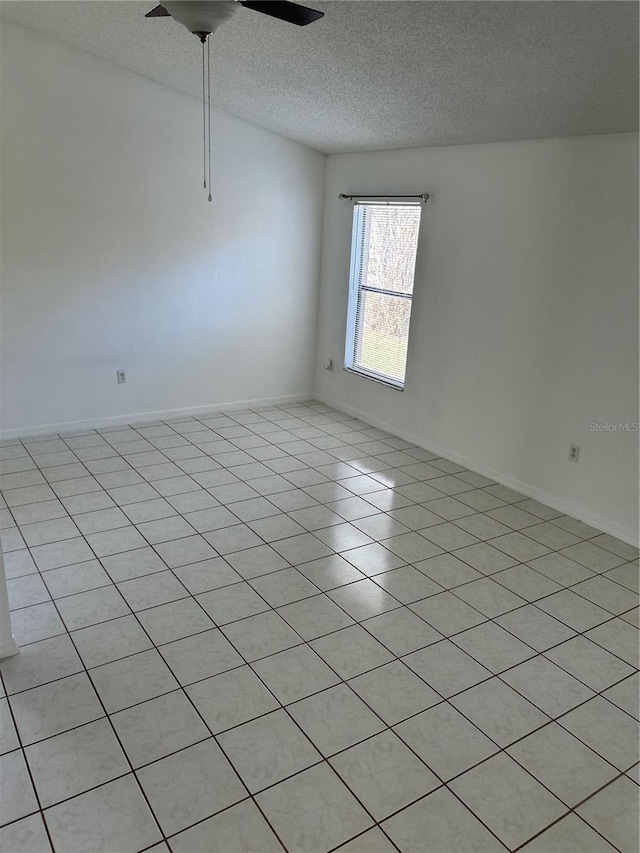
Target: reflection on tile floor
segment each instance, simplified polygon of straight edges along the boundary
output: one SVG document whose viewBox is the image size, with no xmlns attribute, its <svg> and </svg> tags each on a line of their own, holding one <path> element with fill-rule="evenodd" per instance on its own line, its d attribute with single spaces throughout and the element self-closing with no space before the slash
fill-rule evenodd
<svg viewBox="0 0 640 853">
<path fill-rule="evenodd" d="M 530 853 L 638 851 L 638 549 L 468 470 L 316 402 L 2 442 L 0 524 L 15 632 L 22 653 L 1 663 L 0 847 L 8 853 L 133 853 L 144 850 L 184 853 L 341 850 L 352 853 L 526 850 Z"/>
</svg>

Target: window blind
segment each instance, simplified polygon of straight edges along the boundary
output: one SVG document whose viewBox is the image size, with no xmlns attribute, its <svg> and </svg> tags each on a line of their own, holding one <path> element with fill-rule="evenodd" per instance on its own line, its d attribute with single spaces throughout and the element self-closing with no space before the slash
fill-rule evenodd
<svg viewBox="0 0 640 853">
<path fill-rule="evenodd" d="M 421 207 L 419 203 L 358 202 L 354 205 L 348 318 L 345 367 L 400 388 L 404 385 Z"/>
</svg>

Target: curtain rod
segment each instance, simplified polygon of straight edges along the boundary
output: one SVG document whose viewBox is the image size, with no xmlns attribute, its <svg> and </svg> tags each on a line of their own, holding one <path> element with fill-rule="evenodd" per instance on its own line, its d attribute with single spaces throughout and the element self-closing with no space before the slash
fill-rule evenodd
<svg viewBox="0 0 640 853">
<path fill-rule="evenodd" d="M 372 195 L 350 194 L 340 193 L 338 198 L 353 200 L 366 200 L 364 199 L 386 201 L 397 199 L 413 199 L 420 200 L 423 202 L 427 202 L 430 197 L 429 193 L 425 193 L 414 195 Z"/>
</svg>

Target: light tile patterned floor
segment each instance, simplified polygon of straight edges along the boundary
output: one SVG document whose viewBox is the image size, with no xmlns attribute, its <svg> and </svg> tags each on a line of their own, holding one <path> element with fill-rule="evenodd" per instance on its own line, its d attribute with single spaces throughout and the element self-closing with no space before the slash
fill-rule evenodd
<svg viewBox="0 0 640 853">
<path fill-rule="evenodd" d="M 315 402 L 5 442 L 0 446 L 3 496 L 0 518 L 16 636 L 23 651 L 1 664 L 0 847 L 8 853 L 130 853 L 146 850 L 180 853 L 289 851 L 315 853 L 340 848 L 347 853 L 526 850 L 530 853 L 638 851 L 638 550 L 442 458 Z"/>
</svg>

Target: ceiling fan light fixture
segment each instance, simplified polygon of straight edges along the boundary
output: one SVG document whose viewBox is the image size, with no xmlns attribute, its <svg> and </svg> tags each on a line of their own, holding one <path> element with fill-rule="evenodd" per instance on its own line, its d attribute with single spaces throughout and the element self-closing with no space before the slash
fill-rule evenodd
<svg viewBox="0 0 640 853">
<path fill-rule="evenodd" d="M 181 24 L 192 33 L 196 34 L 201 40 L 208 35 L 215 32 L 221 26 L 231 19 L 240 8 L 240 4 L 234 0 L 169 0 L 162 4 L 174 19 Z"/>
</svg>

